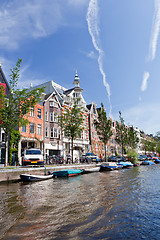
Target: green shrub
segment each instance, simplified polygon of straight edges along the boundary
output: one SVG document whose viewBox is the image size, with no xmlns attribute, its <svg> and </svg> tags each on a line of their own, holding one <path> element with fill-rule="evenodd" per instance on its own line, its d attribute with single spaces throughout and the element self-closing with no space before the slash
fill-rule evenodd
<svg viewBox="0 0 160 240">
<path fill-rule="evenodd" d="M 138 154 L 135 150 L 131 149 L 132 150 L 129 150 L 127 154 L 128 160 L 132 162 L 134 164 L 136 164 L 138 161 Z"/>
</svg>

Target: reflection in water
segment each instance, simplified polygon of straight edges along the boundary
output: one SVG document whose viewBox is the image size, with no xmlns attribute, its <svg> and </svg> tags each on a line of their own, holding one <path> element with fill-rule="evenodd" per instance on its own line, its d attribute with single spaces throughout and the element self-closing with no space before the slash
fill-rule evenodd
<svg viewBox="0 0 160 240">
<path fill-rule="evenodd" d="M 153 166 L 147 166 L 136 168 L 110 172 L 94 173 L 66 179 L 51 179 L 46 181 L 26 184 L 21 183 L 5 185 L 0 185 L 0 194 L 1 198 L 0 213 L 0 230 L 2 239 L 94 239 L 160 239 L 160 222 L 159 218 L 160 210 L 159 204 L 160 194 L 160 188 L 158 184 L 160 169 L 158 164 Z"/>
</svg>

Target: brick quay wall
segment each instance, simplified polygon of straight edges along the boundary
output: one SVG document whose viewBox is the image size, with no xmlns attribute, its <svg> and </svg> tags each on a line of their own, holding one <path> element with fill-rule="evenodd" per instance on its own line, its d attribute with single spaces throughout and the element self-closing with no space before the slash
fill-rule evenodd
<svg viewBox="0 0 160 240">
<path fill-rule="evenodd" d="M 52 171 L 57 171 L 65 169 L 86 169 L 91 168 L 97 166 L 97 164 L 85 164 L 87 165 L 81 164 L 83 165 L 53 165 L 42 167 L 34 167 L 36 166 L 30 167 L 5 167 L 0 169 L 0 183 L 3 183 L 16 182 L 20 181 L 20 175 L 23 174 L 43 175 L 48 174 L 48 171 L 54 172 Z"/>
</svg>

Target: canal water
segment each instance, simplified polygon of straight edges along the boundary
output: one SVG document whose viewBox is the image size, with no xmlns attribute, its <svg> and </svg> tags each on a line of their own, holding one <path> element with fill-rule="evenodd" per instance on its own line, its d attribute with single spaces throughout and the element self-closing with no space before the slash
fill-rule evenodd
<svg viewBox="0 0 160 240">
<path fill-rule="evenodd" d="M 99 172 L 66 179 L 51 179 L 46 181 L 23 184 L 25 183 L 0 184 L 0 239 L 15 240 L 26 239 L 24 240 L 41 239 L 83 239 L 87 240 L 94 239 L 156 239 L 160 239 L 160 165 L 154 165 L 152 166 L 143 166 L 122 170 L 110 172 Z"/>
</svg>

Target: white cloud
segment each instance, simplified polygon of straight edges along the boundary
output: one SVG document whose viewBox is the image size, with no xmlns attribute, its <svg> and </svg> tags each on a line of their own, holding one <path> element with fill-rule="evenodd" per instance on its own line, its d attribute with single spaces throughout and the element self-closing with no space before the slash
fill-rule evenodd
<svg viewBox="0 0 160 240">
<path fill-rule="evenodd" d="M 144 72 L 142 83 L 141 87 L 141 91 L 146 91 L 148 83 L 149 82 L 147 82 L 150 75 L 149 72 Z"/>
<path fill-rule="evenodd" d="M 149 55 L 148 60 L 152 61 L 152 59 L 153 61 L 156 55 L 157 45 L 160 29 L 160 2 L 159 0 L 155 0 L 155 10 L 153 19 L 152 28 L 150 43 L 149 51 Z"/>
<path fill-rule="evenodd" d="M 99 54 L 98 61 L 100 73 L 102 74 L 103 79 L 103 83 L 106 89 L 108 96 L 110 107 L 110 116 L 111 114 L 111 108 L 110 95 L 111 97 L 110 87 L 107 81 L 106 80 L 106 75 L 103 68 L 103 59 L 104 53 L 100 46 L 99 28 L 98 25 L 98 4 L 97 0 L 90 0 L 88 8 L 87 15 L 86 19 L 88 24 L 88 29 L 90 36 L 91 34 L 92 42 L 94 47 L 98 52 Z"/>
<path fill-rule="evenodd" d="M 144 132 L 149 134 L 151 133 L 155 135 L 158 130 L 159 132 L 160 128 L 160 127 L 158 119 L 160 119 L 160 110 L 159 112 L 160 107 L 160 103 L 149 103 L 143 104 L 145 103 L 140 103 L 140 104 L 131 108 L 127 109 L 122 112 L 122 115 L 124 119 L 126 124 L 130 124 L 134 126 L 139 128 L 139 129 L 144 131 Z"/>
<path fill-rule="evenodd" d="M 26 0 L 28 1 L 23 0 L 19 1 L 20 0 L 14 0 L 9 2 L 4 0 L 5 4 L 1 5 L 0 14 L 0 22 L 4 24 L 0 24 L 0 47 L 11 49 L 15 49 L 19 47 L 19 43 L 24 39 L 45 37 L 53 33 L 61 26 L 66 24 L 65 18 L 62 13 L 62 8 L 58 1 L 48 0 L 47 1 L 43 0 Z"/>
</svg>

